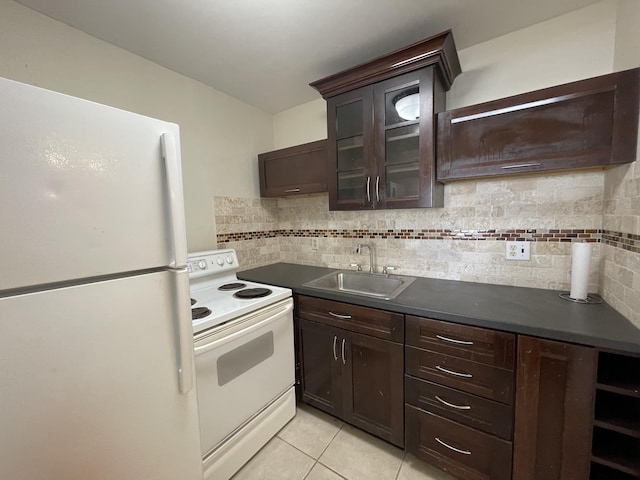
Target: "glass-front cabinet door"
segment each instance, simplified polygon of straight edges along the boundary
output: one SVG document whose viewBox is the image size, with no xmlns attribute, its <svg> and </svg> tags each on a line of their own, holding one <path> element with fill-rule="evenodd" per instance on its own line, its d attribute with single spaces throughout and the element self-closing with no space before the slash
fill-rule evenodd
<svg viewBox="0 0 640 480">
<path fill-rule="evenodd" d="M 433 66 L 421 69 L 345 93 L 328 99 L 329 190 L 330 210 L 341 210 L 429 207 L 442 206 L 443 185 L 435 182 L 435 115 L 440 105 L 444 106 L 444 92 L 434 78 L 435 72 Z"/>
<path fill-rule="evenodd" d="M 424 206 L 434 206 L 432 188 L 442 188 L 442 185 L 432 185 L 432 180 L 435 170 L 435 144 L 434 140 L 435 124 L 433 68 L 427 68 L 375 84 L 374 97 L 376 149 L 379 153 L 375 195 L 380 208 L 406 208 Z"/>
<path fill-rule="evenodd" d="M 334 127 L 328 131 L 329 141 L 329 192 L 331 209 L 364 209 L 373 207 L 371 194 L 372 190 L 371 180 L 372 136 L 372 115 L 371 87 L 366 87 L 331 98 L 328 102 L 328 124 Z"/>
</svg>

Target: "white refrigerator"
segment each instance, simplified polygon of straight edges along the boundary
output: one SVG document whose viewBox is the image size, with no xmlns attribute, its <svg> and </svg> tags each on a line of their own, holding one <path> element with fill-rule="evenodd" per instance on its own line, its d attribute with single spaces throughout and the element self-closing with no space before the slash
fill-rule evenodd
<svg viewBox="0 0 640 480">
<path fill-rule="evenodd" d="M 0 480 L 198 480 L 202 478 L 196 391 L 194 387 L 193 343 L 186 261 L 187 256 L 178 125 L 169 123 L 0 78 Z"/>
</svg>

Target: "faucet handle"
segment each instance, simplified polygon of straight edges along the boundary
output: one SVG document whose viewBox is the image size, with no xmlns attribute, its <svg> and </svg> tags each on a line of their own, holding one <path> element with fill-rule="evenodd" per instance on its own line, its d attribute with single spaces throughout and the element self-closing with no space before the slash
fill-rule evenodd
<svg viewBox="0 0 640 480">
<path fill-rule="evenodd" d="M 357 267 L 357 271 L 362 271 L 362 268 L 360 264 L 354 263 L 352 263 L 348 266 L 353 267 Z"/>
<path fill-rule="evenodd" d="M 384 274 L 388 274 L 389 271 L 393 271 L 397 270 L 397 267 L 391 266 L 383 266 L 382 273 Z"/>
</svg>

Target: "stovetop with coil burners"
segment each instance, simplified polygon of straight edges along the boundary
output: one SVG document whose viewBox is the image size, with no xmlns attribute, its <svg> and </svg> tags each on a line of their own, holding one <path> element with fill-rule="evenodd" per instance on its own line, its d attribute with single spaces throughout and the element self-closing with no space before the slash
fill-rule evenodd
<svg viewBox="0 0 640 480">
<path fill-rule="evenodd" d="M 280 287 L 238 280 L 236 275 L 239 265 L 235 250 L 230 249 L 190 253 L 188 257 L 188 268 L 189 272 L 193 327 L 194 334 L 209 329 L 221 326 L 231 321 L 282 300 L 291 296 L 291 290 Z"/>
</svg>

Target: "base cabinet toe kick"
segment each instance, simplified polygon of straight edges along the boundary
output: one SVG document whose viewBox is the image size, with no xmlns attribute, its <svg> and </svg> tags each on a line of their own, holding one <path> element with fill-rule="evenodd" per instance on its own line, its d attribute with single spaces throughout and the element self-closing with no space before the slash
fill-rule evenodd
<svg viewBox="0 0 640 480">
<path fill-rule="evenodd" d="M 301 367 L 302 401 L 401 448 L 456 478 L 476 480 L 640 480 L 640 355 L 402 314 L 312 297 L 297 295 L 296 326 L 299 338 L 298 355 Z"/>
</svg>

